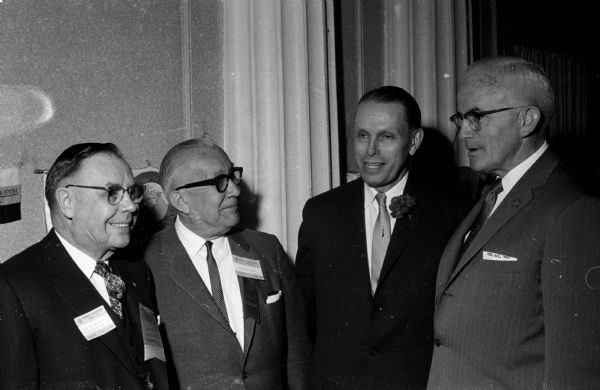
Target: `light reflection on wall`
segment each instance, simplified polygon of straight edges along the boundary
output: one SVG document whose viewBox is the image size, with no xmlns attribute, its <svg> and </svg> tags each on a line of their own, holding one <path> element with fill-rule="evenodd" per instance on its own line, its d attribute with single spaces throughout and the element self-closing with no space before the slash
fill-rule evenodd
<svg viewBox="0 0 600 390">
<path fill-rule="evenodd" d="M 54 104 L 50 96 L 38 87 L 25 85 L 0 85 L 0 139 L 12 135 L 36 129 L 51 121 L 55 112 Z"/>
</svg>

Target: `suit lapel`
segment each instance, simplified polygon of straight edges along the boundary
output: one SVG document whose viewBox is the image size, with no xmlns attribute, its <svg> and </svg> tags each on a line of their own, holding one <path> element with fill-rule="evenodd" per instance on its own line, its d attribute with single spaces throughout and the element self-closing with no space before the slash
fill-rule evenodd
<svg viewBox="0 0 600 390">
<path fill-rule="evenodd" d="M 559 162 L 552 152 L 546 151 L 534 164 L 516 184 L 484 225 L 460 259 L 447 283 L 446 288 L 466 266 L 470 263 L 489 240 L 521 210 L 534 199 L 535 189 L 543 186 L 546 182 L 550 174 Z M 466 232 L 465 230 L 460 242 L 462 245 L 462 238 Z M 481 199 L 478 206 L 482 201 Z M 466 229 L 471 225 L 469 224 Z"/>
<path fill-rule="evenodd" d="M 458 260 L 457 257 L 461 249 L 464 237 L 477 216 L 483 204 L 483 200 L 481 198 L 473 207 L 456 229 L 446 246 L 441 257 L 438 273 L 436 286 L 436 303 L 444 290 L 439 288 L 441 286 L 446 286 Z"/>
<path fill-rule="evenodd" d="M 404 193 L 409 194 L 417 199 L 417 207 L 410 212 L 410 216 L 406 215 L 396 220 L 389 245 L 387 249 L 378 284 L 378 286 L 385 282 L 387 276 L 399 260 L 402 253 L 411 239 L 423 211 L 419 206 L 419 199 L 423 203 L 425 195 L 414 181 L 413 176 L 409 176 L 409 180 L 407 183 Z"/>
<path fill-rule="evenodd" d="M 166 273 L 172 280 L 179 287 L 211 317 L 228 331 L 231 332 L 231 328 L 225 320 L 219 310 L 210 292 L 205 285 L 180 241 L 175 231 L 174 226 L 171 226 L 165 229 L 165 234 L 161 236 L 161 254 Z"/>
<path fill-rule="evenodd" d="M 252 346 L 257 324 L 260 324 L 260 298 L 267 295 L 268 291 L 261 292 L 261 284 L 266 289 L 267 283 L 255 279 L 238 276 L 242 298 L 244 317 L 244 353 L 242 365 L 245 366 Z M 261 255 L 248 243 L 240 232 L 234 232 L 228 235 L 232 255 L 236 256 L 260 261 L 263 275 L 266 281 L 268 276 Z"/>
<path fill-rule="evenodd" d="M 71 308 L 76 317 L 89 312 L 94 309 L 102 305 L 106 310 L 117 327 L 121 326 L 121 321 L 104 300 L 89 281 L 85 277 L 52 231 L 48 237 L 49 239 L 46 254 L 46 265 L 48 274 L 53 278 L 53 286 L 55 290 L 69 308 Z M 132 375 L 136 375 L 136 371 L 126 350 L 116 332 L 110 331 L 98 338 L 115 356 Z"/>
<path fill-rule="evenodd" d="M 339 237 L 336 241 L 345 243 L 344 248 L 346 255 L 342 256 L 348 264 L 346 268 L 348 273 L 352 273 L 358 282 L 357 285 L 364 290 L 366 294 L 371 295 L 370 273 L 368 257 L 365 226 L 364 187 L 364 181 L 361 179 L 357 179 L 349 183 L 348 192 L 344 194 L 346 198 L 339 201 L 339 226 L 353 227 L 355 228 L 339 229 Z"/>
</svg>

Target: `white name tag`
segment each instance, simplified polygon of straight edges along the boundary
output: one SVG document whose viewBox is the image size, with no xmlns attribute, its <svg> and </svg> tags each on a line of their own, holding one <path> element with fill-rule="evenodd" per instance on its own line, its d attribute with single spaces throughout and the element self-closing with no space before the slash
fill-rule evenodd
<svg viewBox="0 0 600 390">
<path fill-rule="evenodd" d="M 149 360 L 153 358 L 157 358 L 163 361 L 166 361 L 164 350 L 158 326 L 158 323 L 154 316 L 154 313 L 147 307 L 140 303 L 139 305 L 141 326 L 144 346 L 144 361 Z"/>
<path fill-rule="evenodd" d="M 260 264 L 259 260 L 250 259 L 233 255 L 233 258 L 235 273 L 239 276 L 255 279 L 264 280 L 264 278 Z"/>
<path fill-rule="evenodd" d="M 519 260 L 515 257 L 508 256 L 491 252 L 484 251 L 483 254 L 483 260 L 494 261 L 498 261 L 515 262 Z"/>
<path fill-rule="evenodd" d="M 104 306 L 99 306 L 99 307 L 74 319 L 75 322 L 83 336 L 89 341 L 103 335 L 116 328 L 116 326 L 109 315 Z"/>
</svg>

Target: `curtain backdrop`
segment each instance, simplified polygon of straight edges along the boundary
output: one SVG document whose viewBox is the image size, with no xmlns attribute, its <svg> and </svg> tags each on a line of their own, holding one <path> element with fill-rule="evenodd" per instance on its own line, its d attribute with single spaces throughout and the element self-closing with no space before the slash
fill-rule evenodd
<svg viewBox="0 0 600 390">
<path fill-rule="evenodd" d="M 295 255 L 302 208 L 306 200 L 339 184 L 339 153 L 335 90 L 335 56 L 333 52 L 333 20 L 326 15 L 333 15 L 333 0 L 223 0 L 224 42 L 224 146 L 234 163 L 244 167 L 245 199 L 251 200 L 243 205 L 242 216 L 245 225 L 274 234 L 278 237 L 291 257 Z"/>
</svg>

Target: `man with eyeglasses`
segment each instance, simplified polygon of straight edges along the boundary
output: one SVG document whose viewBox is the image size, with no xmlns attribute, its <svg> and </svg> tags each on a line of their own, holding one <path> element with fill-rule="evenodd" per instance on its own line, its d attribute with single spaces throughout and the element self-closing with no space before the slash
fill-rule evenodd
<svg viewBox="0 0 600 390">
<path fill-rule="evenodd" d="M 142 192 L 134 182 L 132 172 L 118 148 L 114 144 L 86 143 L 70 146 L 54 162 L 47 175 L 45 193 L 50 210 L 53 228 L 43 240 L 3 263 L 0 269 L 0 389 L 168 389 L 165 363 L 158 346 L 154 353 L 149 353 L 147 345 L 152 345 L 149 331 L 153 329 L 154 335 L 158 335 L 153 287 L 150 271 L 144 263 L 113 262 L 111 256 L 118 249 L 128 245 L 130 232 L 135 221 Z"/>
<path fill-rule="evenodd" d="M 176 145 L 165 155 L 160 168 L 161 183 L 171 205 L 177 212 L 175 223 L 140 243 L 132 250 L 136 257 L 143 257 L 151 268 L 155 279 L 158 306 L 169 350 L 171 388 L 187 389 L 238 389 L 263 390 L 306 389 L 308 366 L 311 352 L 307 334 L 307 318 L 303 300 L 294 278 L 292 266 L 275 235 L 235 227 L 239 223 L 238 201 L 242 179 L 242 168 L 234 166 L 225 152 L 206 138 L 188 140 Z"/>
<path fill-rule="evenodd" d="M 457 107 L 461 111 L 450 118 L 458 127 L 473 170 L 493 174 L 497 179 L 456 230 L 442 256 L 437 278 L 434 355 L 427 389 L 596 389 L 600 382 L 600 201 L 586 193 L 548 147 L 544 134 L 555 111 L 555 99 L 548 78 L 539 67 L 520 58 L 496 57 L 475 62 L 468 69 L 458 92 Z"/>
</svg>

